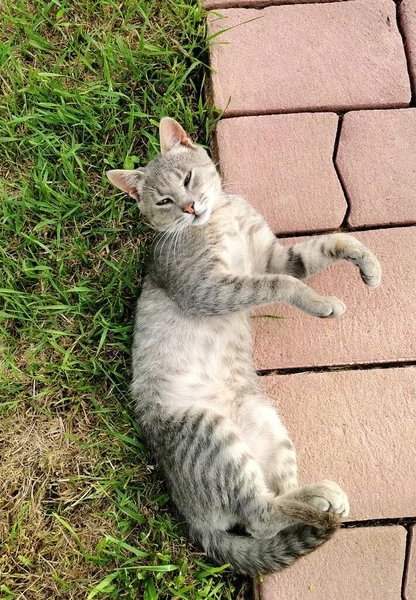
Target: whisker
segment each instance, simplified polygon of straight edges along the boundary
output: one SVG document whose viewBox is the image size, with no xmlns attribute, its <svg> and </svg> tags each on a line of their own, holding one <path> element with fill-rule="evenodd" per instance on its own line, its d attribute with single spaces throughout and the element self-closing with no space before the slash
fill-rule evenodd
<svg viewBox="0 0 416 600">
<path fill-rule="evenodd" d="M 168 233 L 169 231 L 169 227 L 168 229 L 157 233 L 155 240 L 155 244 L 153 248 L 153 252 L 156 252 L 156 250 L 158 246 L 160 243 Z"/>
<path fill-rule="evenodd" d="M 163 249 L 170 235 L 175 229 L 177 225 L 177 221 L 176 219 L 165 231 L 161 232 L 161 236 L 154 248 L 153 252 L 156 253 L 156 250 L 161 241 L 163 240 L 163 243 L 159 250 L 159 254 L 161 257 L 163 250 Z"/>
<path fill-rule="evenodd" d="M 178 242 L 182 234 L 183 228 L 183 227 L 179 229 L 178 228 L 177 234 L 176 232 L 173 248 L 173 260 L 175 264 L 176 258 L 176 251 Z"/>
<path fill-rule="evenodd" d="M 173 227 L 170 228 L 168 237 L 169 241 L 168 253 L 166 261 L 166 273 L 169 266 L 170 256 L 171 252 L 174 247 L 176 237 L 178 232 L 179 232 L 186 226 L 185 222 L 183 227 L 182 225 L 183 221 L 183 217 L 180 217 L 174 222 Z M 166 239 L 163 249 L 166 244 L 167 240 Z M 174 257 L 175 259 L 175 254 Z"/>
</svg>

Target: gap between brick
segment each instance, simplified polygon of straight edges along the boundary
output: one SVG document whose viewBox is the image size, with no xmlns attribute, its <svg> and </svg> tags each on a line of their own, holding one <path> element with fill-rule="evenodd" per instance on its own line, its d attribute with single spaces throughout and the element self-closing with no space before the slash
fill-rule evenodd
<svg viewBox="0 0 416 600">
<path fill-rule="evenodd" d="M 300 4 L 294 0 L 291 1 L 289 0 L 284 1 L 278 4 L 272 3 L 270 1 L 266 0 L 261 4 L 248 4 L 241 6 L 237 0 L 231 4 L 227 4 L 226 6 L 219 6 L 212 8 L 208 8 L 207 11 L 215 11 L 229 9 L 243 9 L 260 10 L 271 7 L 276 8 L 283 6 L 296 6 Z M 350 2 L 356 0 L 325 0 L 323 3 L 322 0 L 310 0 L 301 3 L 302 6 L 307 5 L 336 4 L 349 1 Z"/>
<path fill-rule="evenodd" d="M 349 226 L 348 222 L 351 209 L 351 204 L 350 199 L 348 195 L 345 183 L 342 177 L 342 174 L 337 165 L 336 161 L 340 142 L 341 134 L 343 123 L 343 115 L 339 115 L 336 134 L 334 143 L 334 147 L 332 157 L 333 167 L 336 174 L 345 199 L 346 205 L 347 205 L 346 210 L 343 221 L 341 225 L 341 230 L 347 230 Z"/>
<path fill-rule="evenodd" d="M 413 88 L 413 84 L 411 74 L 411 67 L 410 52 L 408 47 L 405 33 L 401 22 L 400 5 L 403 0 L 394 0 L 396 4 L 396 22 L 399 33 L 402 39 L 402 43 L 404 48 L 405 57 L 406 61 L 407 71 L 409 79 L 411 91 L 411 100 L 409 106 L 412 107 L 416 106 L 416 100 Z"/>
<path fill-rule="evenodd" d="M 394 105 L 382 105 L 360 106 L 359 105 L 342 108 L 328 107 L 322 107 L 310 108 L 312 107 L 299 108 L 295 110 L 276 109 L 267 111 L 249 111 L 245 113 L 237 114 L 230 112 L 221 115 L 221 119 L 237 118 L 261 116 L 284 115 L 311 113 L 325 113 L 329 112 L 339 114 L 337 115 L 342 116 L 349 112 L 357 111 L 392 110 L 404 109 L 409 108 L 413 108 L 413 102 L 409 103 L 398 103 Z M 344 0 L 347 1 L 356 1 L 354 0 Z"/>
<path fill-rule="evenodd" d="M 416 226 L 416 222 L 412 223 L 392 223 L 381 225 L 367 225 L 354 227 L 344 226 L 344 222 L 338 229 L 328 230 L 308 230 L 302 231 L 281 233 L 275 234 L 276 238 L 280 239 L 301 237 L 317 235 L 327 235 L 333 233 L 351 233 L 365 231 L 401 228 L 408 228 Z M 347 214 L 343 219 L 347 218 Z"/>
<path fill-rule="evenodd" d="M 372 519 L 352 521 L 343 522 L 341 525 L 341 528 L 346 529 L 351 529 L 363 527 L 393 526 L 399 525 L 405 527 L 416 523 L 416 516 L 411 517 L 384 518 L 380 519 Z"/>
<path fill-rule="evenodd" d="M 416 360 L 409 361 L 393 361 L 381 363 L 345 364 L 338 365 L 294 367 L 256 370 L 257 376 L 283 375 L 307 373 L 335 372 L 340 371 L 370 370 L 375 369 L 400 368 L 404 368 L 416 366 Z"/>
<path fill-rule="evenodd" d="M 413 527 L 407 527 L 406 546 L 405 555 L 405 559 L 403 573 L 402 583 L 401 596 L 402 600 L 411 600 L 406 594 L 406 589 L 407 585 L 410 566 L 410 557 L 411 547 L 413 539 Z"/>
</svg>

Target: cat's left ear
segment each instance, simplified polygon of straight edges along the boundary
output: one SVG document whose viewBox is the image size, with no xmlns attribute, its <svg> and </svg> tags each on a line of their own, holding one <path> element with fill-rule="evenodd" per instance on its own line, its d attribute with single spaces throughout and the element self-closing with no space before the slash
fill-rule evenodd
<svg viewBox="0 0 416 600">
<path fill-rule="evenodd" d="M 133 198 L 139 201 L 139 196 L 141 192 L 145 175 L 143 169 L 137 169 L 133 170 L 111 170 L 106 172 L 106 174 L 111 183 L 126 193 Z"/>
<path fill-rule="evenodd" d="M 161 153 L 165 153 L 172 149 L 177 143 L 185 147 L 190 148 L 195 147 L 190 137 L 178 122 L 173 119 L 165 116 L 160 122 L 159 129 Z"/>
</svg>

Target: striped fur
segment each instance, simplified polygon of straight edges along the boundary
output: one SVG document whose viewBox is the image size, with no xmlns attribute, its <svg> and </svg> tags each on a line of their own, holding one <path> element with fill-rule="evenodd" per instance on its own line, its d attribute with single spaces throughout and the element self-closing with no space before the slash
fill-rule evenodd
<svg viewBox="0 0 416 600">
<path fill-rule="evenodd" d="M 138 199 L 140 208 L 149 221 L 161 232 L 155 241 L 152 258 L 137 306 L 133 347 L 133 377 L 131 389 L 136 403 L 136 413 L 149 445 L 165 475 L 174 501 L 189 525 L 190 536 L 218 563 L 227 563 L 241 573 L 263 573 L 280 570 L 330 538 L 349 509 L 347 497 L 337 484 L 325 481 L 298 488 L 294 447 L 270 400 L 262 394 L 252 363 L 250 313 L 252 307 L 272 302 L 285 302 L 318 317 L 340 316 L 345 307 L 338 298 L 322 297 L 302 281 L 343 257 L 357 265 L 367 285 L 378 286 L 381 274 L 379 263 L 371 252 L 351 236 L 338 234 L 314 238 L 306 243 L 282 247 L 261 217 L 244 199 L 224 193 L 214 166 L 203 149 L 193 145 L 177 123 L 165 119 L 161 128 L 163 153 L 140 172 L 113 171 L 110 177 L 114 183 Z M 172 200 L 161 205 L 156 203 L 167 196 Z M 191 205 L 195 213 L 187 212 Z"/>
</svg>

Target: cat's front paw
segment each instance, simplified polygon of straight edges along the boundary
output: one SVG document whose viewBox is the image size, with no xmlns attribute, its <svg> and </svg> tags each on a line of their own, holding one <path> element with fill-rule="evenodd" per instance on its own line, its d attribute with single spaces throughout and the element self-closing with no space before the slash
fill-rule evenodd
<svg viewBox="0 0 416 600">
<path fill-rule="evenodd" d="M 377 258 L 369 249 L 356 239 L 349 235 L 340 234 L 336 236 L 336 254 L 347 259 L 358 267 L 362 278 L 365 283 L 371 287 L 377 287 L 380 285 L 382 272 L 380 263 Z"/>
<path fill-rule="evenodd" d="M 375 255 L 370 252 L 369 250 L 365 249 L 361 260 L 358 265 L 360 270 L 360 273 L 363 280 L 368 286 L 376 288 L 380 285 L 382 273 L 381 266 L 378 260 Z"/>
<path fill-rule="evenodd" d="M 306 485 L 296 490 L 296 499 L 313 506 L 323 512 L 331 512 L 343 517 L 348 517 L 350 508 L 348 499 L 346 494 L 339 485 L 334 482 L 326 480 L 315 484 Z"/>
<path fill-rule="evenodd" d="M 336 297 L 326 296 L 322 296 L 317 293 L 307 285 L 297 281 L 296 283 L 297 287 L 296 292 L 291 299 L 292 304 L 310 315 L 323 318 L 332 318 L 339 317 L 345 312 L 346 308 L 344 303 Z"/>
<path fill-rule="evenodd" d="M 346 309 L 345 305 L 342 301 L 335 297 L 322 297 L 322 298 L 311 303 L 310 309 L 308 312 L 313 315 L 322 318 L 335 318 L 339 317 L 343 315 Z"/>
</svg>

